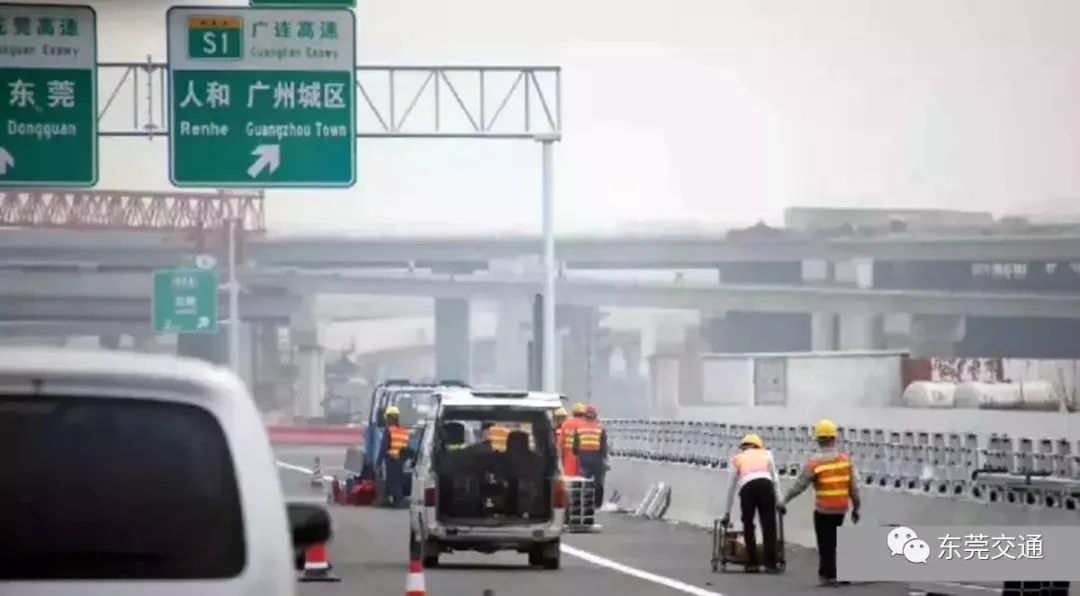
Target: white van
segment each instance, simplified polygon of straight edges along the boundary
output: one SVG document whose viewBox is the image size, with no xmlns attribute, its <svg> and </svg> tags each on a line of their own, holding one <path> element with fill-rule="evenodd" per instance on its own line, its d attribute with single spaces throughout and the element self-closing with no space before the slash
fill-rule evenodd
<svg viewBox="0 0 1080 596">
<path fill-rule="evenodd" d="M 296 592 L 295 549 L 329 539 L 329 520 L 323 508 L 308 504 L 286 505 L 267 434 L 249 393 L 231 372 L 193 360 L 128 352 L 0 348 L 0 453 L 7 454 L 0 477 L 0 593 L 24 596 L 293 596 Z"/>
<path fill-rule="evenodd" d="M 440 391 L 432 418 L 426 426 L 412 476 L 414 498 L 410 502 L 410 547 L 414 556 L 422 556 L 425 566 L 438 566 L 440 553 L 458 551 L 493 552 L 510 550 L 528 554 L 530 564 L 556 570 L 560 565 L 560 538 L 563 533 L 566 497 L 554 435 L 552 412 L 563 404 L 560 395 L 549 393 L 458 389 Z M 494 448 L 485 438 L 484 428 L 494 424 L 506 430 L 505 447 Z"/>
</svg>

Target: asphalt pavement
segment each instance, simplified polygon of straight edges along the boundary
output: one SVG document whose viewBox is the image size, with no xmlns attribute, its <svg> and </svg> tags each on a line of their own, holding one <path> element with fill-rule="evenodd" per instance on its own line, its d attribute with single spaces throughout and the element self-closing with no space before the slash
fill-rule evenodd
<svg viewBox="0 0 1080 596">
<path fill-rule="evenodd" d="M 480 596 L 488 589 L 493 596 L 543 596 L 594 592 L 601 587 L 604 593 L 625 596 L 758 596 L 803 593 L 843 593 L 873 596 L 909 596 L 908 585 L 892 583 L 859 584 L 834 588 L 817 587 L 816 552 L 789 544 L 787 571 L 781 575 L 748 575 L 740 572 L 712 573 L 709 562 L 711 535 L 702 529 L 663 522 L 642 520 L 612 513 L 600 515 L 601 533 L 568 535 L 563 538 L 562 568 L 551 572 L 527 567 L 525 555 L 515 553 L 442 555 L 440 568 L 424 570 L 427 593 L 433 596 Z M 403 593 L 408 569 L 408 525 L 407 512 L 375 508 L 330 506 L 335 536 L 329 548 L 334 570 L 343 580 L 339 583 L 303 583 L 300 596 L 390 596 Z M 310 470 L 317 455 L 325 474 L 341 474 L 345 449 L 327 448 L 278 448 L 277 454 L 281 479 L 288 499 L 325 499 L 325 493 L 310 485 Z"/>
</svg>

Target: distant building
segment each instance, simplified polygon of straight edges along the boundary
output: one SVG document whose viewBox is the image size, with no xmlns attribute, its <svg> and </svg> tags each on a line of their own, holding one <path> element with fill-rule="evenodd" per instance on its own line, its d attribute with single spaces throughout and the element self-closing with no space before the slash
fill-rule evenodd
<svg viewBox="0 0 1080 596">
<path fill-rule="evenodd" d="M 945 228 L 980 228 L 994 225 L 994 216 L 988 212 L 981 212 L 927 209 L 871 209 L 792 207 L 785 210 L 784 223 L 786 228 L 804 231 L 836 230 L 842 228 L 915 231 Z"/>
</svg>

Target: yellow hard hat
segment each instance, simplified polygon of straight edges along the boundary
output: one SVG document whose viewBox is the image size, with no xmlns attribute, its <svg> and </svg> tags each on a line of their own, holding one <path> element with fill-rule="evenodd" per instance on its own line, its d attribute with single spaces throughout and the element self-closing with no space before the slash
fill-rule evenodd
<svg viewBox="0 0 1080 596">
<path fill-rule="evenodd" d="M 576 415 L 580 414 L 584 414 L 586 412 L 586 408 L 584 404 L 580 402 L 576 402 L 578 403 L 573 404 L 571 412 Z"/>
<path fill-rule="evenodd" d="M 554 411 L 554 416 L 556 417 L 560 417 L 564 418 L 568 416 L 567 412 L 564 408 L 560 407 Z"/>
<path fill-rule="evenodd" d="M 836 424 L 830 420 L 826 419 L 821 419 L 816 424 L 814 428 L 814 438 L 836 438 L 838 434 L 838 428 Z"/>
<path fill-rule="evenodd" d="M 752 445 L 758 448 L 764 449 L 764 444 L 762 440 L 758 435 L 754 433 L 750 433 L 743 437 L 740 445 Z"/>
<path fill-rule="evenodd" d="M 399 416 L 400 414 L 398 407 L 394 406 L 388 406 L 385 410 L 384 414 L 387 416 Z"/>
</svg>

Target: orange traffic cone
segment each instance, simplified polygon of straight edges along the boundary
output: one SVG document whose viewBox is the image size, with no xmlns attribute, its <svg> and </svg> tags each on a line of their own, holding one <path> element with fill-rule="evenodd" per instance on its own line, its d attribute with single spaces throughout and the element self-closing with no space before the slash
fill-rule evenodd
<svg viewBox="0 0 1080 596">
<path fill-rule="evenodd" d="M 332 566 L 330 562 L 327 549 L 325 544 L 320 544 L 309 547 L 306 551 L 304 561 L 304 567 L 299 580 L 305 582 L 338 582 L 342 579 L 332 574 Z"/>
<path fill-rule="evenodd" d="M 409 566 L 409 572 L 407 578 L 405 590 L 405 596 L 426 596 L 426 590 L 423 572 L 423 568 L 421 562 L 417 560 L 411 560 Z"/>
</svg>

